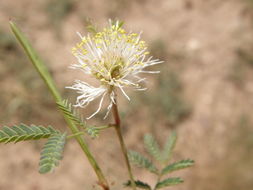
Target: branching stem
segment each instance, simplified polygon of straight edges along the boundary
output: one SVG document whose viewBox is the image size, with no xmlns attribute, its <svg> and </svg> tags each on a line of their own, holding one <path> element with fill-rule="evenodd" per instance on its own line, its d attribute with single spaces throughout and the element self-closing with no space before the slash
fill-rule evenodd
<svg viewBox="0 0 253 190">
<path fill-rule="evenodd" d="M 56 104 L 58 102 L 62 102 L 62 99 L 58 90 L 51 75 L 47 69 L 46 65 L 39 59 L 39 57 L 28 41 L 28 40 L 19 29 L 14 22 L 10 21 L 10 25 L 11 29 L 18 41 L 19 41 L 25 52 L 29 58 L 39 74 L 44 81 L 55 100 Z M 79 135 L 78 135 L 74 137 L 78 143 L 85 154 L 88 160 L 95 172 L 97 176 L 99 185 L 105 190 L 109 190 L 109 188 L 108 183 L 101 170 L 99 166 L 89 149 L 84 139 L 84 138 Z M 62 113 L 67 124 L 73 134 L 76 134 L 80 132 L 78 128 L 74 122 L 63 112 Z"/>
</svg>

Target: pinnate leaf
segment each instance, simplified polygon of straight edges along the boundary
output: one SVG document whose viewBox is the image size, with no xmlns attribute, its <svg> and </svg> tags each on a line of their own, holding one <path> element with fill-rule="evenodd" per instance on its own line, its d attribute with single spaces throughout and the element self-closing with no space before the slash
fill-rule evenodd
<svg viewBox="0 0 253 190">
<path fill-rule="evenodd" d="M 59 165 L 59 162 L 62 158 L 64 147 L 66 140 L 66 134 L 57 134 L 50 137 L 44 146 L 42 151 L 39 165 L 39 172 L 43 174 L 46 173 L 53 171 L 55 167 Z"/>
<path fill-rule="evenodd" d="M 165 167 L 162 171 L 162 175 L 164 175 L 170 173 L 170 172 L 186 168 L 192 166 L 194 163 L 194 161 L 189 159 L 185 160 L 182 160 L 178 162 L 173 163 Z"/>
<path fill-rule="evenodd" d="M 162 181 L 157 183 L 155 189 L 158 189 L 163 188 L 169 186 L 176 185 L 184 182 L 183 181 L 181 178 L 177 177 L 173 178 L 168 178 Z"/>
<path fill-rule="evenodd" d="M 161 161 L 161 152 L 158 144 L 154 138 L 151 134 L 148 134 L 144 136 L 144 141 L 145 147 L 149 154 L 155 158 L 155 159 L 159 161 L 160 159 Z"/>
<path fill-rule="evenodd" d="M 163 161 L 168 162 L 170 159 L 176 143 L 177 137 L 177 135 L 175 131 L 173 131 L 171 135 L 169 137 L 164 147 L 162 155 Z"/>
<path fill-rule="evenodd" d="M 37 140 L 43 138 L 47 138 L 53 135 L 61 133 L 57 130 L 56 130 L 50 126 L 46 127 L 42 126 L 30 125 L 30 126 L 23 124 L 19 124 L 21 125 L 16 125 L 11 127 L 5 126 L 1 128 L 0 133 L 0 143 L 2 142 L 7 143 L 12 142 L 16 143 L 21 141 L 32 140 Z"/>
<path fill-rule="evenodd" d="M 148 170 L 153 173 L 158 174 L 158 170 L 157 169 L 152 162 L 145 157 L 140 154 L 140 153 L 134 151 L 130 151 L 129 150 L 128 155 L 130 162 L 131 162 L 137 166 L 142 168 L 146 168 Z"/>
<path fill-rule="evenodd" d="M 63 114 L 71 120 L 77 125 L 81 126 L 85 126 L 84 118 L 80 116 L 80 113 L 73 108 L 72 104 L 67 101 L 69 100 L 63 100 L 59 102 L 57 102 L 58 107 L 63 113 Z"/>
<path fill-rule="evenodd" d="M 87 127 L 86 130 L 87 134 L 91 136 L 93 139 L 98 137 L 99 135 L 100 130 L 98 128 L 91 126 L 89 127 Z"/>
<path fill-rule="evenodd" d="M 146 183 L 139 180 L 136 180 L 135 183 L 136 187 L 142 189 L 151 190 L 151 187 Z M 131 187 L 131 181 L 130 180 L 128 181 L 124 184 L 126 187 Z"/>
</svg>

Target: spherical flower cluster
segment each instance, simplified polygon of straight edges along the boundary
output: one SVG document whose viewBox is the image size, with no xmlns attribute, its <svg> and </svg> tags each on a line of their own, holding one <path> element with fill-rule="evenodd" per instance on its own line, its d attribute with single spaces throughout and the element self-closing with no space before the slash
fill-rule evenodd
<svg viewBox="0 0 253 190">
<path fill-rule="evenodd" d="M 88 119 L 92 117 L 100 111 L 106 95 L 108 95 L 110 102 L 107 108 L 108 109 L 106 116 L 107 116 L 113 104 L 115 104 L 115 91 L 117 87 L 129 101 L 130 99 L 123 88 L 128 87 L 132 87 L 139 90 L 144 90 L 144 88 L 139 84 L 146 79 L 140 77 L 139 74 L 144 73 L 157 73 L 160 71 L 144 71 L 146 67 L 158 64 L 162 62 L 157 59 L 152 59 L 152 57 L 147 58 L 148 54 L 146 43 L 140 39 L 141 34 L 134 33 L 130 32 L 128 33 L 122 28 L 122 24 L 118 21 L 115 22 L 109 21 L 109 26 L 104 28 L 101 32 L 96 32 L 93 34 L 89 34 L 85 37 L 78 33 L 81 38 L 81 42 L 76 45 L 72 50 L 73 55 L 77 58 L 78 63 L 71 66 L 72 68 L 81 70 L 85 73 L 100 81 L 100 87 L 94 87 L 85 82 L 76 79 L 74 86 L 66 87 L 75 90 L 80 94 L 77 98 L 76 105 L 74 106 L 85 107 L 92 101 L 100 97 L 100 102 L 98 108 Z"/>
</svg>

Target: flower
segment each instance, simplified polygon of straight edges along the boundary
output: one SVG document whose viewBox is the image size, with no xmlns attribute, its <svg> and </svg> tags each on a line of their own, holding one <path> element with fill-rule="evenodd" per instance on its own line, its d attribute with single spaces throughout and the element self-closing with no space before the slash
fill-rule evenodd
<svg viewBox="0 0 253 190">
<path fill-rule="evenodd" d="M 78 64 L 71 65 L 71 68 L 78 69 L 100 81 L 100 87 L 94 87 L 80 80 L 76 80 L 74 85 L 66 88 L 75 90 L 80 94 L 77 98 L 75 107 L 85 107 L 92 101 L 100 97 L 100 102 L 98 108 L 88 119 L 92 117 L 100 111 L 106 94 L 108 94 L 110 102 L 107 108 L 108 109 L 106 116 L 107 116 L 112 106 L 115 102 L 115 89 L 119 88 L 125 97 L 129 100 L 130 99 L 124 90 L 125 87 L 132 87 L 138 90 L 145 90 L 139 84 L 146 79 L 139 76 L 140 73 L 157 73 L 160 71 L 144 71 L 146 67 L 158 64 L 163 62 L 156 59 L 152 59 L 152 57 L 146 58 L 149 54 L 146 43 L 140 39 L 141 37 L 141 33 L 139 34 L 130 32 L 128 33 L 122 28 L 122 24 L 118 21 L 115 22 L 109 21 L 109 26 L 104 28 L 101 32 L 96 32 L 93 34 L 89 34 L 85 37 L 78 33 L 82 41 L 76 45 L 72 50 L 73 55 L 77 58 Z"/>
</svg>

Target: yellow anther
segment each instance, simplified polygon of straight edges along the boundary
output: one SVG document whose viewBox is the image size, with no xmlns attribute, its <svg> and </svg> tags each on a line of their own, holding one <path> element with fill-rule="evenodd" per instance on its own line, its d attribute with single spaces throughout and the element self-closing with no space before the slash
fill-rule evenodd
<svg viewBox="0 0 253 190">
<path fill-rule="evenodd" d="M 82 49 L 82 52 L 84 55 L 88 53 L 86 49 Z"/>
<path fill-rule="evenodd" d="M 87 43 L 86 37 L 85 39 L 82 39 L 82 43 L 85 44 Z"/>
<path fill-rule="evenodd" d="M 126 33 L 124 29 L 120 28 L 119 31 L 121 34 L 125 34 Z"/>
</svg>

